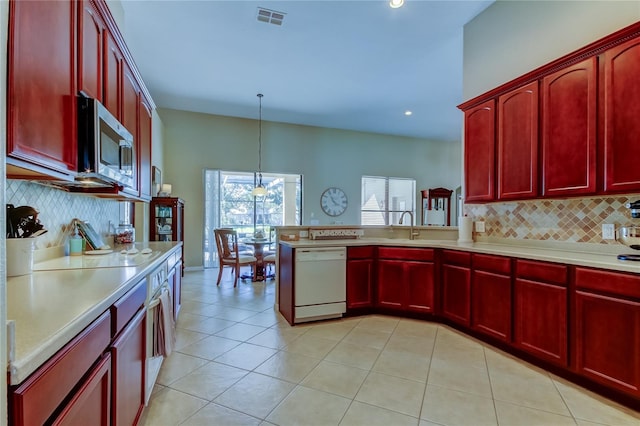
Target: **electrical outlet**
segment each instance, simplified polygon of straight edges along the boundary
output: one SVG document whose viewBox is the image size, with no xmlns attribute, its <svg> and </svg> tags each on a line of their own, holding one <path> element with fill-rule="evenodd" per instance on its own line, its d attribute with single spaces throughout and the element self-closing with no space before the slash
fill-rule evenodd
<svg viewBox="0 0 640 426">
<path fill-rule="evenodd" d="M 615 225 L 613 224 L 602 224 L 602 239 L 607 240 L 614 240 L 615 238 Z"/>
<path fill-rule="evenodd" d="M 474 225 L 475 232 L 481 233 L 485 232 L 485 222 L 483 221 L 476 221 L 475 220 Z"/>
<path fill-rule="evenodd" d="M 304 230 L 300 230 L 299 232 L 299 236 L 302 238 L 308 238 L 309 234 L 308 231 Z"/>
</svg>

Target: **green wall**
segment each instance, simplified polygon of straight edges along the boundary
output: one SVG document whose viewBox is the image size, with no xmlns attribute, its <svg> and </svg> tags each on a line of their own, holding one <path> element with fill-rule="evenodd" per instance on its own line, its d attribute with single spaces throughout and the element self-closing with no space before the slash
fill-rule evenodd
<svg viewBox="0 0 640 426">
<path fill-rule="evenodd" d="M 361 177 L 365 175 L 416 178 L 417 190 L 441 186 L 454 189 L 461 184 L 461 147 L 459 141 L 446 142 L 278 123 L 263 120 L 263 149 L 262 168 L 264 172 L 303 174 L 303 223 L 308 224 L 311 213 L 324 225 L 338 220 L 346 224 L 359 224 L 360 189 Z M 185 199 L 185 260 L 187 266 L 202 266 L 203 224 L 203 171 L 208 168 L 235 171 L 256 171 L 258 162 L 258 120 L 243 119 L 166 109 L 161 109 L 157 112 L 163 123 L 163 181 L 173 184 L 173 195 Z M 324 215 L 319 206 L 321 192 L 329 186 L 338 186 L 346 191 L 350 204 L 344 215 L 334 219 Z M 266 110 L 263 118 L 269 114 Z"/>
</svg>

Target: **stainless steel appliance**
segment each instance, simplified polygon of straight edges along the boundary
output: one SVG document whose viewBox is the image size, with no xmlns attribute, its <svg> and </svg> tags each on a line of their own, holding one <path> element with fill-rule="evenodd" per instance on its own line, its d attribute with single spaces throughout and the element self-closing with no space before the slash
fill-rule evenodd
<svg viewBox="0 0 640 426">
<path fill-rule="evenodd" d="M 625 226 L 618 229 L 616 237 L 617 241 L 635 250 L 640 250 L 640 226 Z M 631 218 L 640 218 L 640 200 L 628 203 L 625 206 L 630 210 Z M 616 257 L 620 260 L 640 261 L 640 254 L 621 254 Z"/>
<path fill-rule="evenodd" d="M 76 184 L 83 184 L 89 187 L 117 184 L 124 187 L 134 188 L 135 160 L 136 156 L 134 139 L 131 133 L 96 99 L 78 96 L 78 173 L 76 179 Z"/>
<path fill-rule="evenodd" d="M 321 319 L 340 317 L 346 310 L 346 249 L 342 247 L 325 247 L 321 248 L 295 249 L 295 317 L 293 321 L 297 323 Z"/>
</svg>

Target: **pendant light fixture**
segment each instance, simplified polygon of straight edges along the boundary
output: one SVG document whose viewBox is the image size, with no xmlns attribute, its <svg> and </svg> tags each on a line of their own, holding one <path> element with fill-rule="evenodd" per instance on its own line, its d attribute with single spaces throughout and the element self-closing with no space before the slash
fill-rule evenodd
<svg viewBox="0 0 640 426">
<path fill-rule="evenodd" d="M 258 180 L 257 184 L 252 191 L 252 196 L 267 196 L 267 191 L 265 187 L 262 182 L 261 163 L 262 141 L 262 100 L 263 94 L 259 93 L 257 95 L 259 99 L 259 136 L 258 140 L 259 144 L 259 149 L 258 153 L 259 157 L 258 168 Z"/>
</svg>

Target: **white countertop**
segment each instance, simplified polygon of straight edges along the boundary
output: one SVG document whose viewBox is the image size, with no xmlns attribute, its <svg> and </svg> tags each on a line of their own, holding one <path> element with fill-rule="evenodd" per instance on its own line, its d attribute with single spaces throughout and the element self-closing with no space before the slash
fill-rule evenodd
<svg viewBox="0 0 640 426">
<path fill-rule="evenodd" d="M 33 274 L 7 278 L 7 319 L 15 321 L 15 341 L 8 344 L 15 353 L 9 361 L 9 384 L 17 384 L 23 381 L 35 370 L 73 338 L 158 265 L 166 260 L 182 243 L 163 243 L 148 243 L 155 254 L 152 261 L 140 262 L 135 266 L 115 267 L 117 266 L 83 268 L 83 257 L 96 257 L 92 256 L 64 257 L 36 263 Z M 60 269 L 67 264 L 71 269 Z M 90 264 L 94 261 L 86 259 Z"/>
<path fill-rule="evenodd" d="M 513 257 L 527 259 L 606 269 L 625 272 L 640 273 L 640 262 L 617 260 L 617 253 L 634 253 L 632 249 L 621 245 L 608 253 L 589 251 L 592 247 L 582 250 L 576 249 L 574 245 L 573 249 L 560 249 L 556 247 L 533 247 L 522 244 L 501 244 L 482 242 L 464 243 L 448 240 L 417 240 L 385 238 L 358 238 L 356 239 L 322 240 L 312 240 L 302 239 L 298 241 L 280 241 L 280 243 L 295 248 L 364 246 L 368 245 L 383 246 L 435 248 L 449 249 Z"/>
</svg>

